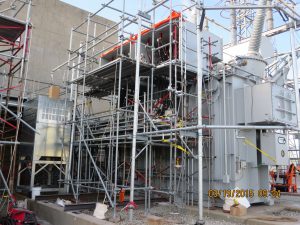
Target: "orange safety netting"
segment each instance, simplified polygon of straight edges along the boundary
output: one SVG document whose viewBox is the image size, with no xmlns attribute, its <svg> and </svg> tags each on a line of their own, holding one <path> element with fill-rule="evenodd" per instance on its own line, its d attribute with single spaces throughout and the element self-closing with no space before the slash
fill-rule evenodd
<svg viewBox="0 0 300 225">
<path fill-rule="evenodd" d="M 155 28 L 155 29 L 158 28 L 167 23 L 171 20 L 175 19 L 180 18 L 181 14 L 181 13 L 174 11 L 173 10 L 170 16 L 169 16 L 165 19 L 159 22 L 152 25 L 152 29 Z M 115 51 L 121 47 L 122 45 L 124 46 L 131 42 L 136 41 L 138 36 L 138 34 L 135 34 L 130 36 L 129 40 L 126 41 L 121 44 L 118 45 L 101 54 L 100 57 L 103 57 Z M 141 31 L 141 34 L 142 36 L 150 32 L 152 30 L 150 29 L 145 29 Z"/>
</svg>

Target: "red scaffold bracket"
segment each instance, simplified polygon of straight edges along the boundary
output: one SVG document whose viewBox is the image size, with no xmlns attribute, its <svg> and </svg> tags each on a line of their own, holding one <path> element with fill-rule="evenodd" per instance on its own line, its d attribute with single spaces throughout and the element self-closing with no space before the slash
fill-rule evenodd
<svg viewBox="0 0 300 225">
<path fill-rule="evenodd" d="M 0 117 L 0 121 L 1 121 L 8 125 L 14 129 L 18 128 L 12 124 L 4 119 Z"/>
<path fill-rule="evenodd" d="M 135 209 L 138 207 L 136 203 L 134 201 L 130 201 L 125 207 L 124 209 L 127 211 L 127 210 L 132 208 Z"/>
<path fill-rule="evenodd" d="M 13 86 L 9 88 L 1 89 L 0 88 L 0 92 L 4 92 L 10 90 L 15 89 L 21 86 L 23 84 L 18 84 L 20 85 Z"/>
</svg>

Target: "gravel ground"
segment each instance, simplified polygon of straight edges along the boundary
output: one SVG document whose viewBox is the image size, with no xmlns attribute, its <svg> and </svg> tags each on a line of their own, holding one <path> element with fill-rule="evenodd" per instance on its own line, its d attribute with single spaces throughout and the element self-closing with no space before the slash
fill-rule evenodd
<svg viewBox="0 0 300 225">
<path fill-rule="evenodd" d="M 278 216 L 293 217 L 300 217 L 300 212 L 296 211 L 288 210 L 280 210 L 282 211 L 274 212 L 273 211 L 273 215 Z"/>
<path fill-rule="evenodd" d="M 151 215 L 159 217 L 163 217 L 164 220 L 163 225 L 173 225 L 192 224 L 194 225 L 197 219 L 197 212 L 192 210 L 187 210 L 183 208 L 179 208 L 173 205 L 158 205 L 151 208 L 150 213 Z M 124 211 L 117 213 L 120 217 L 120 221 L 115 224 L 122 225 L 142 225 L 147 224 L 146 222 L 147 220 L 144 214 L 144 209 L 135 209 L 134 212 L 134 219 L 130 224 L 128 221 L 128 212 Z M 209 217 L 204 217 L 205 225 L 220 225 L 218 224 L 227 225 L 239 225 L 239 224 L 231 222 L 220 220 L 216 220 Z M 105 215 L 107 219 L 112 219 L 112 210 L 109 210 Z"/>
</svg>

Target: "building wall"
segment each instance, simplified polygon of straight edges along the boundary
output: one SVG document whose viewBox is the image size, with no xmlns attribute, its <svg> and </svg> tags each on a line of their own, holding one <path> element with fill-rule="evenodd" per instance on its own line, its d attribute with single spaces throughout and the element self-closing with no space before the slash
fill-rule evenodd
<svg viewBox="0 0 300 225">
<path fill-rule="evenodd" d="M 80 24 L 87 17 L 88 12 L 80 9 L 58 0 L 34 0 L 34 4 L 31 15 L 32 15 L 31 19 L 33 26 L 29 69 L 28 78 L 33 80 L 47 82 L 51 82 L 51 70 L 55 67 L 68 59 L 68 54 L 67 49 L 69 48 L 70 34 L 71 28 Z M 65 71 L 59 71 L 54 78 L 54 83 L 61 84 L 64 79 Z M 75 38 L 75 42 L 73 42 L 73 49 L 79 46 L 79 42 L 85 40 L 85 36 Z M 94 18 L 102 23 L 109 25 L 114 23 L 111 21 L 100 17 Z M 97 26 L 97 33 L 104 31 L 105 27 L 101 26 Z"/>
<path fill-rule="evenodd" d="M 58 0 L 33 0 L 33 5 L 31 9 L 31 19 L 32 27 L 31 36 L 30 55 L 29 59 L 26 92 L 27 90 L 27 97 L 34 98 L 39 94 L 47 94 L 49 85 L 53 83 L 57 85 L 64 86 L 64 81 L 66 81 L 67 68 L 65 67 L 55 73 L 52 80 L 51 75 L 52 69 L 68 60 L 68 52 L 70 40 L 70 35 L 72 27 L 76 27 L 84 21 L 88 17 L 89 12 L 83 10 Z M 92 19 L 104 25 L 96 24 L 96 35 L 101 33 L 114 24 L 114 22 L 99 16 L 96 16 Z M 85 35 L 78 34 L 73 35 L 72 50 L 79 48 L 80 43 L 85 41 L 86 37 Z M 25 20 L 27 12 L 27 7 L 24 7 L 17 16 L 18 19 Z M 0 6 L 1 10 L 7 8 L 12 1 L 8 1 Z M 107 109 L 108 105 L 106 101 L 101 101 L 101 106 L 100 108 Z M 117 35 L 110 37 L 109 42 L 116 42 L 117 38 Z M 90 35 L 94 35 L 94 23 L 90 27 Z M 4 14 L 11 16 L 17 11 L 8 11 Z M 99 45 L 97 50 L 101 49 L 109 45 L 108 43 L 100 46 Z M 85 32 L 87 27 L 83 26 L 80 31 Z M 99 102 L 100 101 L 94 100 L 98 106 L 97 109 L 99 109 Z M 11 95 L 18 95 L 18 92 L 12 92 Z M 15 79 L 14 83 L 16 84 L 19 79 Z M 7 83 L 7 81 L 3 81 L 3 85 Z"/>
</svg>

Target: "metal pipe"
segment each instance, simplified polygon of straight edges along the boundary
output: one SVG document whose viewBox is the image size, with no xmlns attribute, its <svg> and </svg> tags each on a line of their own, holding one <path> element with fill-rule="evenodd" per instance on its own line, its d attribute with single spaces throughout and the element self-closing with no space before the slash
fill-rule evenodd
<svg viewBox="0 0 300 225">
<path fill-rule="evenodd" d="M 86 34 L 82 32 L 81 33 L 81 34 L 86 36 L 87 35 L 93 38 L 89 41 L 92 42 L 94 42 L 96 40 L 103 41 L 110 43 L 109 41 L 105 41 L 106 40 L 108 31 L 113 30 L 114 30 L 112 34 L 116 33 L 115 32 L 119 31 L 119 28 L 117 29 L 114 28 L 117 27 L 122 23 L 120 22 L 113 25 L 113 26 L 108 29 L 104 31 L 99 34 L 98 35 L 98 36 L 93 37 L 92 35 Z M 76 48 L 78 49 L 73 50 L 72 53 L 76 53 L 81 48 Z M 98 39 L 103 36 L 106 35 L 106 37 L 102 39 Z M 92 48 L 96 45 L 95 43 L 90 47 Z M 53 69 L 54 70 L 58 69 L 57 68 Z M 99 42 L 96 43 L 99 44 Z M 73 31 L 76 32 L 78 31 Z M 110 34 L 111 36 L 111 33 L 109 33 Z"/>
<path fill-rule="evenodd" d="M 117 109 L 117 119 L 116 138 L 116 146 L 115 159 L 114 184 L 114 188 L 118 187 L 117 186 L 117 180 L 118 171 L 117 166 L 118 168 L 119 147 L 119 129 L 120 115 L 120 111 L 121 91 L 122 70 L 122 64 L 123 60 L 121 58 L 119 65 L 118 90 Z M 122 13 L 121 33 L 120 38 L 121 40 L 120 55 L 123 55 L 123 42 L 124 36 L 123 38 L 124 32 L 124 20 L 125 4 L 125 0 L 123 0 L 123 9 Z M 115 189 L 114 192 L 114 201 L 113 218 L 116 218 L 116 202 L 117 194 Z"/>
<path fill-rule="evenodd" d="M 169 0 L 165 0 L 163 1 L 151 8 L 147 11 L 144 13 L 148 13 L 155 9 Z M 68 61 L 67 61 L 53 69 L 52 72 L 54 72 L 63 66 L 67 64 Z M 97 13 L 104 9 L 105 8 L 104 6 L 106 6 L 110 4 L 113 0 L 108 3 L 104 4 L 102 4 L 103 7 L 96 12 Z M 73 29 L 75 31 L 80 27 L 87 22 L 87 18 L 85 21 Z M 130 21 L 129 23 L 124 26 L 124 28 L 128 26 L 138 19 L 136 17 L 135 19 Z M 95 45 L 99 44 L 99 43 L 107 38 L 109 37 L 107 37 L 103 39 L 98 41 Z M 103 33 L 96 37 L 94 37 L 98 39 Z M 110 27 L 110 29 L 114 28 L 117 24 L 113 25 L 115 26 Z M 89 17 L 92 17 L 96 14 L 94 13 Z M 116 33 L 114 32 L 109 35 L 110 36 L 114 34 Z M 76 56 L 71 59 L 72 60 L 76 58 Z M 93 47 L 92 45 L 88 50 Z M 128 18 L 124 18 L 127 20 L 128 20 Z M 120 24 L 119 22 L 118 24 Z M 106 33 L 105 31 L 104 33 Z"/>
<path fill-rule="evenodd" d="M 248 6 L 246 5 L 236 5 L 230 6 L 232 5 L 226 6 L 207 6 L 201 7 L 201 9 L 206 10 L 222 10 L 239 9 L 259 9 L 276 8 L 282 8 L 280 7 L 275 6 L 277 5 L 268 6 L 259 4 L 257 5 Z"/>
<path fill-rule="evenodd" d="M 39 132 L 31 126 L 17 115 L 8 108 L 3 104 L 0 102 L 0 106 L 2 107 L 12 115 L 18 120 L 19 120 L 26 126 L 31 130 L 38 134 L 39 134 Z"/>
<path fill-rule="evenodd" d="M 10 197 L 11 195 L 11 193 L 10 188 L 9 188 L 7 183 L 2 172 L 2 169 L 0 169 L 0 175 L 3 183 Z"/>
<path fill-rule="evenodd" d="M 227 126 L 221 125 L 208 125 L 202 124 L 202 126 L 198 126 L 198 125 L 194 126 L 190 126 L 181 128 L 177 128 L 162 130 L 137 133 L 137 136 L 144 136 L 158 134 L 165 135 L 163 134 L 168 134 L 170 135 L 175 132 L 182 131 L 186 131 L 190 130 L 190 131 L 194 130 L 203 129 L 223 129 L 244 130 L 254 129 L 261 130 L 289 130 L 300 131 L 300 128 L 298 128 L 290 126 L 263 126 L 249 125 L 245 126 L 241 125 L 225 125 Z M 114 137 L 100 137 L 102 138 L 84 139 L 87 141 L 95 141 L 110 140 Z M 129 138 L 133 136 L 129 134 L 124 134 L 126 135 L 119 135 L 119 138 Z"/>
<path fill-rule="evenodd" d="M 107 5 L 111 4 L 114 0 L 110 0 L 108 3 L 104 4 L 102 4 L 102 7 L 94 13 L 92 14 L 90 14 L 90 18 L 91 18 L 97 14 L 104 9 Z M 87 19 L 85 19 L 84 22 L 83 22 L 75 27 L 74 30 L 75 31 L 83 25 L 89 20 Z"/>
<path fill-rule="evenodd" d="M 141 38 L 141 28 L 142 22 L 141 15 L 138 15 L 138 35 L 136 51 L 136 62 L 135 81 L 135 85 L 134 106 L 134 111 L 133 132 L 132 146 L 131 161 L 131 171 L 130 192 L 130 203 L 133 204 L 134 198 L 134 192 L 135 172 L 135 167 L 136 147 L 137 134 L 138 122 L 139 98 L 140 84 L 140 76 L 139 78 L 140 72 L 140 68 Z M 133 205 L 129 205 L 129 221 L 132 221 L 133 217 Z M 142 9 L 142 5 L 140 0 L 140 9 Z"/>
<path fill-rule="evenodd" d="M 202 31 L 200 25 L 201 16 L 200 13 L 200 8 L 196 8 L 197 14 L 197 67 L 197 107 L 197 113 L 198 111 L 197 119 L 197 123 L 199 127 L 202 126 L 202 84 L 203 72 L 202 67 L 203 57 L 202 40 L 203 42 Z M 198 216 L 197 225 L 201 225 L 205 223 L 203 219 L 203 183 L 202 179 L 203 174 L 202 170 L 203 164 L 202 159 L 203 161 L 202 130 L 203 129 L 198 129 Z M 202 6 L 202 1 L 200 0 L 198 2 L 199 6 Z"/>
<path fill-rule="evenodd" d="M 83 76 L 83 83 L 82 96 L 81 109 L 80 128 L 81 128 L 83 133 L 81 137 L 80 135 L 80 140 L 84 139 L 84 134 L 83 119 L 85 112 L 86 99 L 85 98 L 85 81 L 87 70 L 87 62 L 88 46 L 89 38 L 90 20 L 90 14 L 88 15 L 87 28 L 87 33 L 85 43 L 84 58 L 83 63 L 84 61 Z M 81 141 L 79 144 L 78 154 L 78 158 L 77 177 L 78 182 L 81 177 L 81 160 L 82 162 L 81 156 L 82 150 Z M 76 200 L 78 201 L 79 190 L 79 186 L 77 185 L 76 191 L 77 193 L 77 198 Z"/>
<path fill-rule="evenodd" d="M 147 143 L 136 156 L 135 159 L 136 159 L 142 154 L 145 149 L 147 149 L 147 148 L 149 144 L 150 143 Z"/>
<path fill-rule="evenodd" d="M 169 62 L 170 60 L 169 67 L 169 83 L 168 90 L 171 90 L 172 88 L 172 62 L 171 64 L 172 60 L 172 44 L 173 40 L 172 29 L 172 16 L 171 18 L 172 10 L 172 0 L 170 0 L 170 9 L 169 14 L 170 12 L 169 29 Z M 171 100 L 171 94 L 169 91 L 169 97 Z"/>
<path fill-rule="evenodd" d="M 11 59 L 15 59 L 22 60 L 22 57 L 20 56 L 9 55 L 4 53 L 0 52 L 0 55 L 8 58 L 8 60 Z"/>
<path fill-rule="evenodd" d="M 26 23 L 24 35 L 23 48 L 20 70 L 20 76 L 19 74 L 21 82 L 19 83 L 23 84 L 19 94 L 18 104 L 17 111 L 18 114 L 21 115 L 23 108 L 23 102 L 25 97 L 26 85 L 27 81 L 28 63 L 25 67 L 26 58 L 30 53 L 30 49 L 28 53 L 29 42 L 30 38 L 29 27 L 31 27 L 30 21 L 31 19 L 31 15 L 30 17 L 31 12 L 32 0 L 28 0 L 28 5 L 26 17 Z M 8 174 L 7 179 L 9 179 L 9 184 L 10 188 L 14 188 L 14 179 L 15 175 L 17 151 L 17 144 L 15 144 L 13 148 L 12 156 L 11 158 L 11 162 Z M 15 137 L 14 138 L 16 143 L 18 141 L 19 135 L 20 126 L 20 122 L 22 122 L 28 127 L 32 130 L 39 134 L 39 133 L 35 131 L 32 127 L 16 115 L 17 121 Z M 6 109 L 6 110 L 11 112 L 11 114 L 15 115 L 14 113 L 7 108 Z"/>
<path fill-rule="evenodd" d="M 146 215 L 147 212 L 147 205 L 148 207 L 147 203 L 148 197 L 147 199 L 148 192 L 146 188 L 148 187 L 148 142 L 146 146 L 145 157 L 145 197 L 144 202 L 145 200 L 144 205 L 145 203 L 144 209 Z M 144 107 L 147 111 L 148 109 L 147 105 L 146 101 L 147 101 L 146 97 L 146 93 L 144 93 Z M 144 114 L 144 131 L 146 131 L 146 117 Z M 148 80 L 148 88 L 149 86 L 149 78 Z"/>
<path fill-rule="evenodd" d="M 230 11 L 231 23 L 231 44 L 232 46 L 237 44 L 237 27 L 236 22 L 237 24 L 236 17 L 236 11 L 235 9 L 231 9 Z M 231 0 L 230 2 L 232 7 L 233 6 L 235 2 L 235 0 Z"/>
<path fill-rule="evenodd" d="M 110 1 L 104 4 L 102 4 L 102 8 L 101 8 L 94 13 L 90 16 L 91 18 L 98 14 L 98 13 L 104 9 L 108 6 L 113 2 L 114 2 L 114 0 L 110 0 Z"/>
<path fill-rule="evenodd" d="M 300 127 L 300 113 L 299 90 L 298 75 L 298 71 L 297 58 L 295 48 L 296 50 L 295 35 L 295 29 L 296 28 L 292 27 L 290 29 L 290 42 L 291 46 L 292 60 L 293 76 L 295 93 L 296 101 L 297 119 L 297 124 L 298 130 Z M 295 22 L 294 23 L 295 25 Z"/>
<path fill-rule="evenodd" d="M 227 138 L 227 131 L 225 128 L 224 133 L 224 180 L 223 178 L 224 183 L 228 183 L 229 182 L 228 167 L 228 158 L 227 160 L 228 155 Z M 227 123 L 227 119 L 226 106 L 226 68 L 224 63 L 223 72 L 223 114 L 224 124 L 226 127 Z"/>
<path fill-rule="evenodd" d="M 22 143 L 18 142 L 6 141 L 0 141 L 0 145 L 15 145 L 15 144 L 19 145 Z"/>
<path fill-rule="evenodd" d="M 102 35 L 107 34 L 107 31 L 105 31 L 101 33 L 96 37 L 91 40 L 93 41 L 95 39 L 100 41 L 97 41 L 97 42 L 88 48 L 88 50 L 89 50 L 97 45 L 102 41 L 118 32 L 119 28 L 118 30 L 116 30 L 111 33 L 104 38 L 99 40 L 99 37 L 104 36 Z M 53 69 L 52 68 L 52 73 L 53 73 L 62 67 L 66 65 L 67 65 L 68 61 L 65 62 L 59 65 Z M 114 27 L 116 27 L 121 23 L 118 23 L 108 29 L 111 30 L 109 29 L 114 29 Z M 78 56 L 76 55 L 74 56 L 69 60 L 73 60 L 77 58 Z M 73 53 L 78 51 L 81 49 L 79 48 L 77 49 L 76 49 L 72 51 Z M 117 45 L 115 44 L 111 46 Z M 75 31 L 74 28 L 73 31 Z M 131 23 L 127 24 L 128 25 Z M 82 47 L 84 47 L 83 45 Z"/>
<path fill-rule="evenodd" d="M 83 134 L 79 126 L 77 126 L 80 135 L 83 140 L 84 144 L 85 144 L 86 150 L 90 158 L 93 165 L 100 180 L 102 186 L 103 186 L 106 196 L 107 197 L 109 201 L 111 206 L 114 207 L 114 206 L 108 191 L 103 180 L 101 176 L 101 174 L 99 170 L 99 168 L 96 164 L 94 160 L 93 156 L 90 151 L 88 147 L 88 145 L 86 141 L 84 139 Z"/>
<path fill-rule="evenodd" d="M 154 83 L 154 71 L 155 71 L 154 67 L 152 67 L 151 70 L 150 89 L 150 110 L 151 116 L 153 113 L 153 97 L 154 89 L 153 91 Z M 148 166 L 148 175 L 149 179 L 148 183 L 148 187 L 151 187 L 152 177 L 152 145 L 151 143 L 149 147 Z M 154 65 L 155 61 L 154 58 L 155 54 L 153 49 L 155 48 L 155 28 L 154 26 L 151 33 L 152 35 L 152 40 L 151 42 L 152 46 L 151 57 L 151 61 L 152 65 Z M 149 188 L 147 196 L 148 198 L 147 206 L 148 210 L 150 209 L 151 205 L 151 192 Z M 154 9 L 152 12 L 152 20 L 154 24 L 155 22 L 156 14 Z M 149 130 L 152 131 L 152 126 L 151 127 L 150 125 Z M 152 142 L 152 137 L 150 137 L 150 142 Z"/>
<path fill-rule="evenodd" d="M 72 45 L 73 43 L 72 44 L 73 38 L 73 28 L 71 28 L 71 31 L 69 43 L 68 56 L 68 60 L 67 67 L 69 67 L 71 62 L 70 60 L 71 56 Z M 73 86 L 75 85 L 71 85 L 70 90 L 70 101 L 72 100 L 73 94 Z M 73 81 L 74 77 L 74 69 L 72 69 L 71 72 L 71 78 Z M 67 70 L 67 80 L 69 80 L 69 76 L 70 70 Z M 67 95 L 67 90 L 68 88 L 66 84 L 65 88 L 66 86 L 66 96 L 65 101 L 66 103 Z M 73 64 L 74 66 L 74 61 Z M 53 80 L 53 77 L 52 78 Z"/>
<path fill-rule="evenodd" d="M 148 13 L 155 10 L 155 9 L 169 1 L 170 0 L 161 0 L 160 2 L 156 4 L 151 8 L 144 13 Z"/>
<path fill-rule="evenodd" d="M 162 130 L 147 132 L 139 133 L 137 134 L 143 136 L 147 135 L 168 133 L 180 131 L 194 130 L 203 129 L 227 129 L 246 130 L 252 129 L 263 130 L 298 130 L 300 131 L 298 128 L 290 126 L 269 126 L 249 125 L 244 125 L 246 126 L 240 125 L 225 125 L 227 126 L 221 125 L 209 125 L 203 124 L 200 126 L 198 125 L 194 126 L 190 126 L 181 128 L 177 128 Z"/>
<path fill-rule="evenodd" d="M 273 8 L 277 10 L 282 12 L 289 17 L 295 20 L 299 20 L 300 14 L 298 14 L 295 10 L 291 12 L 286 11 L 283 7 L 275 5 L 268 6 L 264 5 L 256 5 L 250 6 L 240 5 L 237 5 L 233 6 L 209 6 L 201 7 L 201 9 L 208 10 L 220 10 L 237 9 L 264 9 Z"/>
<path fill-rule="evenodd" d="M 106 8 L 108 8 L 118 12 L 122 13 L 122 16 L 124 16 L 124 14 L 131 17 L 135 18 L 135 15 L 125 12 L 124 8 L 123 10 L 120 10 L 114 7 L 110 6 L 107 5 Z M 104 5 L 103 3 L 102 5 Z"/>
<path fill-rule="evenodd" d="M 70 146 L 69 159 L 67 167 L 67 180 L 71 180 L 72 179 L 71 174 L 71 162 L 73 155 L 73 151 L 75 135 L 75 130 L 76 112 L 77 101 L 78 93 L 78 87 L 79 86 L 75 85 L 74 96 L 73 107 L 72 120 L 73 122 L 71 126 L 71 135 Z M 69 190 L 69 185 L 67 188 L 68 192 Z M 76 197 L 75 195 L 74 197 Z M 73 77 L 73 74 L 72 75 Z"/>
<path fill-rule="evenodd" d="M 268 31 L 273 29 L 274 28 L 273 19 L 273 15 L 272 8 L 268 8 L 266 11 L 266 21 L 267 29 Z M 267 6 L 271 6 L 272 4 L 272 0 L 267 0 Z"/>
</svg>

